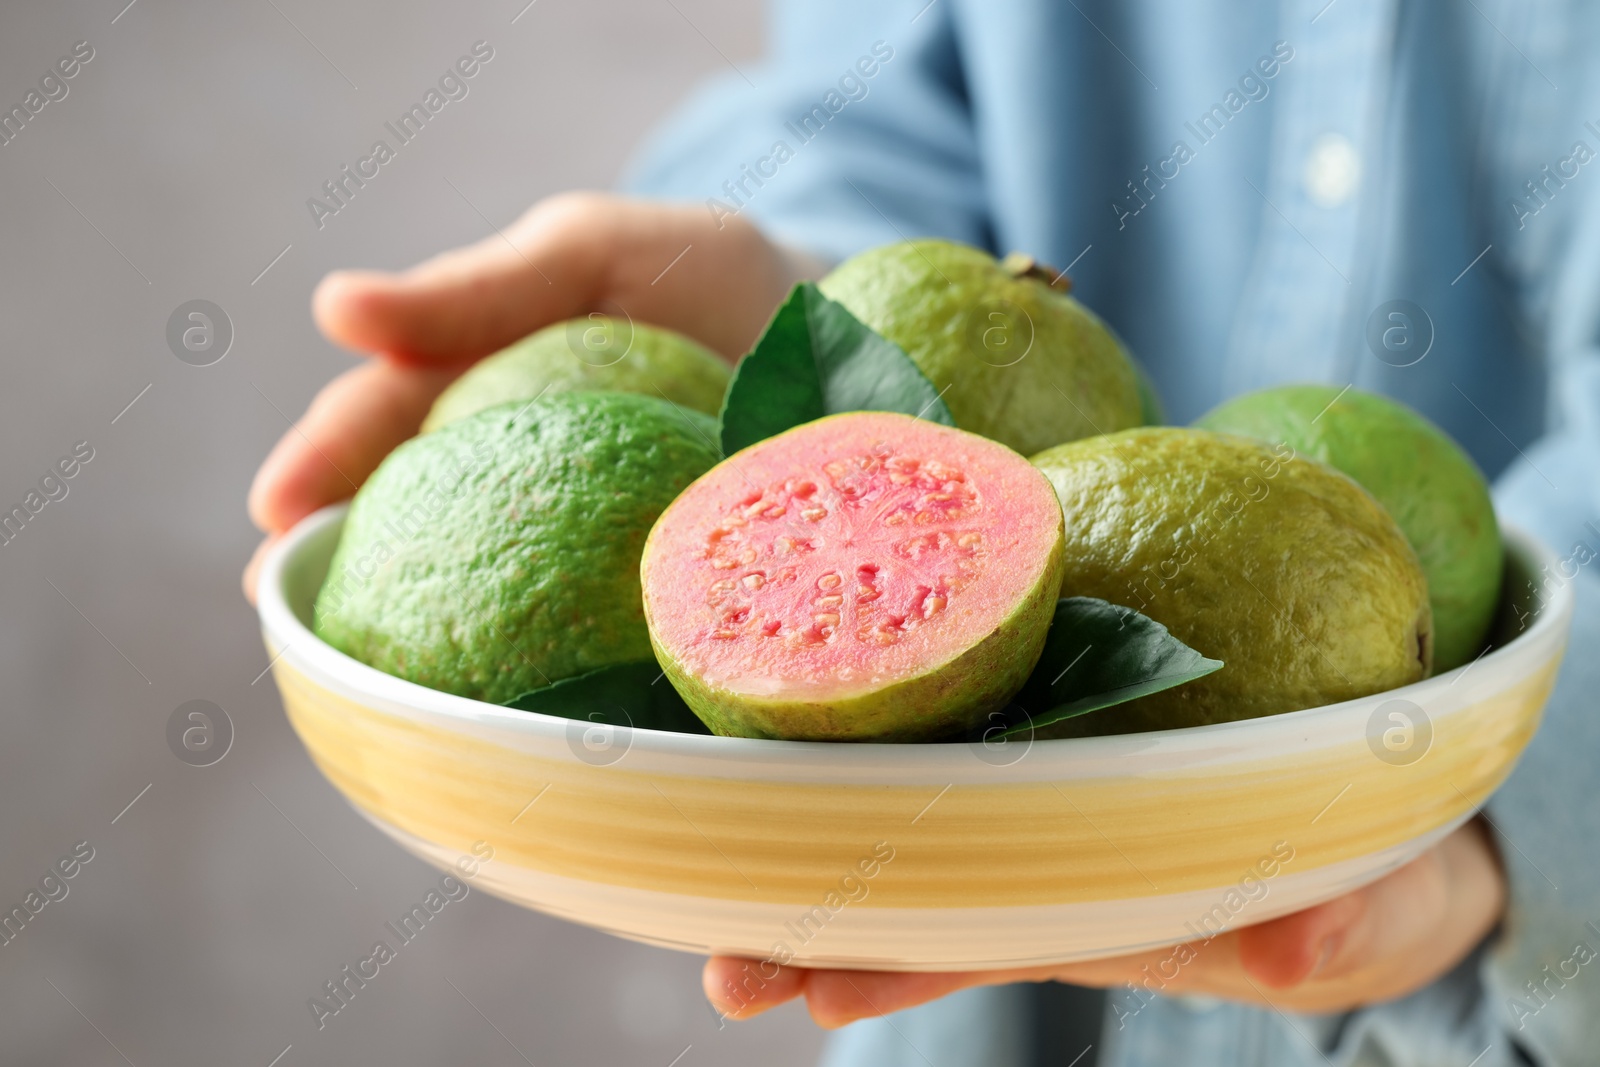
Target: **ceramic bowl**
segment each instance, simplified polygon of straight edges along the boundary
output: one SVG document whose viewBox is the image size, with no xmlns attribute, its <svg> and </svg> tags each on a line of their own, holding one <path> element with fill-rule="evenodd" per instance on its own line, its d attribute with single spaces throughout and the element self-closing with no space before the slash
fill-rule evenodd
<svg viewBox="0 0 1600 1067">
<path fill-rule="evenodd" d="M 1572 610 L 1570 585 L 1533 596 L 1530 578 L 1555 557 L 1527 535 L 1508 529 L 1508 598 L 1493 649 L 1468 666 L 1380 695 L 1261 719 L 1138 735 L 991 744 L 823 744 L 701 736 L 616 728 L 512 710 L 427 689 L 369 668 L 317 639 L 307 623 L 344 518 L 342 506 L 311 515 L 277 545 L 263 568 L 258 600 L 266 640 L 289 719 L 319 768 L 362 814 L 407 848 L 441 867 L 492 852 L 473 884 L 508 900 L 628 938 L 688 951 L 856 969 L 963 970 L 1083 960 L 1197 939 L 1300 909 L 1364 884 L 1407 862 L 1469 818 L 1506 776 L 1536 729 L 1563 652 Z"/>
</svg>

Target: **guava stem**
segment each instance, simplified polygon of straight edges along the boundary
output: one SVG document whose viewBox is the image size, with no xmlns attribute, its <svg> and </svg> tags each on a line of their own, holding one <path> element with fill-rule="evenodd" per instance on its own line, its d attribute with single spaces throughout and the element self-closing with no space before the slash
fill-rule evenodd
<svg viewBox="0 0 1600 1067">
<path fill-rule="evenodd" d="M 1013 252 L 1005 256 L 1000 263 L 1001 268 L 1016 279 L 1029 278 L 1043 282 L 1051 288 L 1059 292 L 1067 293 L 1071 291 L 1073 283 L 1064 271 L 1059 271 L 1023 253 Z"/>
</svg>

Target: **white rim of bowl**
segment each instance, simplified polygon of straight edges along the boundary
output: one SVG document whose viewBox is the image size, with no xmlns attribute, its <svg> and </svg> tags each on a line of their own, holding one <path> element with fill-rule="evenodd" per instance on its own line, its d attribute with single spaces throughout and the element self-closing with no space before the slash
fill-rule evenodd
<svg viewBox="0 0 1600 1067">
<path fill-rule="evenodd" d="M 850 774 L 880 768 L 959 781 L 991 780 L 1000 772 L 1014 780 L 1055 778 L 1070 765 L 1082 770 L 1100 765 L 1101 773 L 1118 773 L 1101 762 L 1158 749 L 1186 767 L 1284 748 L 1314 748 L 1363 736 L 1366 718 L 1377 704 L 1400 698 L 1428 708 L 1471 670 L 1501 666 L 1532 654 L 1568 625 L 1575 599 L 1571 583 L 1565 583 L 1548 599 L 1528 630 L 1466 665 L 1406 686 L 1347 701 L 1264 717 L 1162 731 L 1028 742 L 1027 759 L 992 767 L 972 757 L 969 743 L 849 744 L 708 736 L 636 728 L 631 731 L 630 754 L 683 758 L 715 764 L 786 766 L 813 773 L 826 768 Z M 282 588 L 287 564 L 313 536 L 344 517 L 348 502 L 324 507 L 298 523 L 266 554 L 256 594 L 261 623 L 279 658 L 291 655 L 358 702 L 373 698 L 407 715 L 456 727 L 471 725 L 565 743 L 572 719 L 512 709 L 427 688 L 369 667 L 323 642 L 292 612 Z M 1558 561 L 1554 552 L 1522 528 L 1501 522 L 1502 537 L 1510 551 L 1524 556 L 1533 574 Z M 1474 702 L 1462 699 L 1436 711 L 1435 719 Z"/>
</svg>

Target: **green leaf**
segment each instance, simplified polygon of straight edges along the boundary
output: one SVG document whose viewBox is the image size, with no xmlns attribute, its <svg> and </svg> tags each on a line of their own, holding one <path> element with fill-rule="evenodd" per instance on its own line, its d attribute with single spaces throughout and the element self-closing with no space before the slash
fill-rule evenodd
<svg viewBox="0 0 1600 1067">
<path fill-rule="evenodd" d="M 527 692 L 503 705 L 509 708 L 617 726 L 685 733 L 710 734 L 709 729 L 696 717 L 662 673 L 658 664 L 652 660 L 604 667 Z"/>
<path fill-rule="evenodd" d="M 1170 634 L 1164 626 L 1130 608 L 1089 597 L 1059 598 L 1041 659 L 1007 711 L 1000 736 L 1011 737 L 1176 686 L 1223 668 L 1223 662 L 1205 657 Z"/>
<path fill-rule="evenodd" d="M 899 412 L 951 426 L 956 425 L 938 391 L 903 350 L 856 319 L 847 309 L 823 295 L 812 283 L 798 284 L 770 322 L 753 350 L 741 361 L 725 395 L 721 415 L 721 445 L 726 456 L 766 438 L 826 415 L 859 410 Z"/>
</svg>

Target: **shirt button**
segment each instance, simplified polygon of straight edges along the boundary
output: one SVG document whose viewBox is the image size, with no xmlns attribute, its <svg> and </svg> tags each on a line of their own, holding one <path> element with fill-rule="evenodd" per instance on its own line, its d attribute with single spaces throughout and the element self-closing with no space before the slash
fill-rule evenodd
<svg viewBox="0 0 1600 1067">
<path fill-rule="evenodd" d="M 1183 1008 L 1192 1014 L 1203 1015 L 1212 1013 L 1224 1005 L 1222 1000 L 1204 995 L 1179 995 L 1172 998 Z"/>
<path fill-rule="evenodd" d="M 1339 134 L 1330 133 L 1318 137 L 1312 146 L 1306 160 L 1303 176 L 1305 189 L 1312 202 L 1323 208 L 1335 208 L 1345 203 L 1355 191 L 1359 183 L 1361 166 L 1359 154 L 1349 139 Z"/>
</svg>

